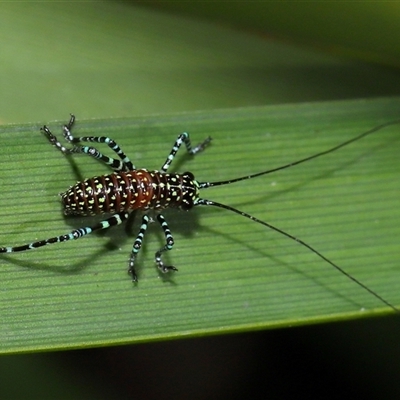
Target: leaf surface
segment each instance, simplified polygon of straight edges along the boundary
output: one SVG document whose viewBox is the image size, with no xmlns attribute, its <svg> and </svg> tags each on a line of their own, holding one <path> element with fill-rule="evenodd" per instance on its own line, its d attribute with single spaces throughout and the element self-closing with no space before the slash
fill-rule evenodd
<svg viewBox="0 0 400 400">
<path fill-rule="evenodd" d="M 175 247 L 163 258 L 180 270 L 168 276 L 160 276 L 154 265 L 154 252 L 163 245 L 163 233 L 157 224 L 151 224 L 138 260 L 139 283 L 135 286 L 127 274 L 127 261 L 140 221 L 139 214 L 129 228 L 118 227 L 77 240 L 26 252 L 0 256 L 1 352 L 15 352 L 93 346 L 304 324 L 388 313 L 386 306 L 301 245 L 258 224 L 230 212 L 210 207 L 199 207 L 187 212 L 168 210 L 164 213 L 175 238 Z M 392 125 L 330 155 L 263 177 L 202 191 L 202 197 L 230 205 L 268 222 L 305 241 L 394 305 L 400 304 L 398 261 L 399 257 L 400 213 L 398 145 L 400 125 Z M 376 126 L 397 119 L 400 103 L 396 98 L 220 110 L 138 118 L 80 121 L 78 114 L 75 135 L 109 136 L 116 140 L 138 168 L 160 169 L 180 131 L 189 131 L 194 145 L 210 135 L 214 139 L 207 150 L 193 158 L 180 150 L 170 169 L 181 173 L 190 170 L 200 182 L 225 180 L 273 168 L 330 148 Z M 37 124 L 0 127 L 2 142 L 0 153 L 2 179 L 0 244 L 18 245 L 68 232 L 75 228 L 92 224 L 94 218 L 63 218 L 58 195 L 77 180 L 109 172 L 107 167 L 82 154 L 67 158 L 50 145 L 39 129 L 45 122 L 61 140 L 61 122 L 43 121 Z M 104 153 L 113 155 L 105 145 Z"/>
</svg>

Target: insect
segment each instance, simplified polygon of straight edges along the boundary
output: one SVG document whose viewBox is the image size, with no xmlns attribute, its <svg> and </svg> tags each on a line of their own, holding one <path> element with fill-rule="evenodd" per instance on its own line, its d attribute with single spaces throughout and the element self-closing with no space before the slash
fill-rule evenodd
<svg viewBox="0 0 400 400">
<path fill-rule="evenodd" d="M 178 270 L 173 266 L 165 265 L 161 255 L 175 246 L 173 236 L 161 211 L 167 208 L 177 208 L 187 211 L 196 206 L 213 206 L 234 212 L 281 234 L 305 247 L 380 301 L 394 310 L 399 311 L 396 307 L 304 241 L 264 221 L 230 206 L 200 197 L 200 190 L 212 187 L 231 184 L 286 169 L 325 155 L 357 141 L 387 126 L 400 122 L 394 121 L 379 125 L 353 138 L 326 150 L 288 164 L 279 167 L 229 180 L 214 182 L 198 182 L 190 171 L 180 174 L 167 172 L 179 149 L 184 144 L 189 154 L 194 155 L 204 150 L 211 140 L 210 136 L 193 148 L 189 136 L 186 132 L 179 135 L 160 170 L 137 169 L 115 141 L 108 137 L 74 137 L 71 131 L 75 122 L 75 116 L 71 114 L 69 122 L 63 126 L 63 136 L 72 147 L 64 147 L 46 125 L 41 128 L 51 144 L 65 155 L 80 153 L 86 154 L 110 166 L 114 172 L 106 175 L 93 177 L 77 183 L 60 195 L 65 215 L 88 216 L 102 214 L 112 214 L 109 217 L 91 226 L 83 227 L 62 235 L 14 247 L 0 247 L 0 253 L 10 253 L 28 250 L 55 243 L 78 239 L 93 232 L 119 225 L 126 220 L 132 211 L 139 210 L 144 212 L 139 230 L 130 254 L 128 272 L 136 283 L 135 261 L 140 250 L 149 223 L 153 221 L 148 211 L 155 210 L 157 219 L 164 233 L 166 244 L 155 253 L 155 263 L 162 273 Z M 104 155 L 95 147 L 81 144 L 84 142 L 106 144 L 119 158 L 114 158 Z"/>
</svg>

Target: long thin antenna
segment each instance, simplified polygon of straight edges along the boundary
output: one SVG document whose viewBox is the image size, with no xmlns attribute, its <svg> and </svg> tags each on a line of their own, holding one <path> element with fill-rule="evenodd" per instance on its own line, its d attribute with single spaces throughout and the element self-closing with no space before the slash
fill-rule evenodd
<svg viewBox="0 0 400 400">
<path fill-rule="evenodd" d="M 251 215 L 234 208 L 221 203 L 215 202 L 210 200 L 202 199 L 198 199 L 195 205 L 201 205 L 214 206 L 228 210 L 247 218 L 251 220 L 267 227 L 295 241 L 308 249 L 322 259 L 328 263 L 333 267 L 359 286 L 368 292 L 376 298 L 385 304 L 396 312 L 400 312 L 400 310 L 393 305 L 367 286 L 357 279 L 348 273 L 343 269 L 333 262 L 307 243 L 296 237 L 278 228 Z"/>
<path fill-rule="evenodd" d="M 199 183 L 200 189 L 216 186 L 224 185 L 233 183 L 238 182 L 244 180 L 253 178 L 271 173 L 288 168 L 333 152 L 354 142 L 359 140 L 364 137 L 388 126 L 393 125 L 400 123 L 400 119 L 389 122 L 384 123 L 373 128 L 363 133 L 329 149 L 315 154 L 299 160 L 294 162 L 289 163 L 285 165 L 261 172 L 225 181 L 211 182 L 205 182 Z"/>
</svg>

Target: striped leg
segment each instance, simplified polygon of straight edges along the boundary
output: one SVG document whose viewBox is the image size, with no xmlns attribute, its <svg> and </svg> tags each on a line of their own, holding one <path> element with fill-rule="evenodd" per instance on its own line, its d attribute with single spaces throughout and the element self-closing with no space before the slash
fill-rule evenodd
<svg viewBox="0 0 400 400">
<path fill-rule="evenodd" d="M 184 143 L 186 147 L 189 154 L 191 155 L 195 155 L 203 150 L 211 141 L 211 137 L 206 138 L 205 140 L 196 146 L 197 147 L 192 148 L 190 139 L 188 133 L 184 132 L 184 133 L 180 134 L 174 144 L 171 151 L 166 160 L 161 168 L 162 172 L 167 172 L 167 171 L 182 143 Z"/>
<path fill-rule="evenodd" d="M 112 139 L 107 137 L 80 137 L 76 138 L 72 135 L 71 130 L 75 121 L 75 117 L 71 113 L 71 117 L 69 123 L 63 127 L 64 137 L 69 143 L 73 144 L 73 148 L 67 148 L 60 143 L 54 134 L 52 134 L 48 127 L 44 126 L 42 129 L 48 138 L 50 142 L 64 154 L 83 153 L 93 157 L 103 162 L 111 167 L 114 171 L 129 171 L 135 169 L 132 163 L 116 142 Z M 97 149 L 91 146 L 77 146 L 81 142 L 105 143 L 117 154 L 120 159 L 116 159 L 104 155 Z"/>
<path fill-rule="evenodd" d="M 107 219 L 102 221 L 95 225 L 81 228 L 74 230 L 69 233 L 51 238 L 34 242 L 27 244 L 19 246 L 11 247 L 0 247 L 0 253 L 8 253 L 24 251 L 44 246 L 50 244 L 68 241 L 71 240 L 75 240 L 99 230 L 107 229 L 113 226 L 119 225 L 128 218 L 129 214 L 122 212 L 117 214 L 116 214 Z"/>
<path fill-rule="evenodd" d="M 148 225 L 151 220 L 149 216 L 145 214 L 142 218 L 142 223 L 138 234 L 133 245 L 130 258 L 129 261 L 129 267 L 128 272 L 132 277 L 133 282 L 137 282 L 137 277 L 134 266 L 135 264 L 136 257 L 141 248 L 143 241 L 144 236 L 146 232 Z"/>
<path fill-rule="evenodd" d="M 166 273 L 170 271 L 178 271 L 176 270 L 178 269 L 173 266 L 165 266 L 161 259 L 161 255 L 164 251 L 168 251 L 172 249 L 174 244 L 174 240 L 165 218 L 160 214 L 158 214 L 157 219 L 161 226 L 164 232 L 166 242 L 165 246 L 155 253 L 155 261 L 159 270 L 163 273 Z"/>
<path fill-rule="evenodd" d="M 171 232 L 164 217 L 160 213 L 157 218 L 164 232 L 166 240 L 165 246 L 155 253 L 155 261 L 159 270 L 163 273 L 166 273 L 170 271 L 178 271 L 175 267 L 171 266 L 167 266 L 162 262 L 161 257 L 162 252 L 173 249 L 174 241 Z M 132 248 L 131 256 L 130 256 L 128 273 L 132 276 L 132 280 L 137 283 L 137 276 L 134 268 L 136 257 L 142 246 L 144 236 L 147 230 L 148 224 L 152 221 L 150 217 L 146 214 L 142 218 L 142 224 L 136 239 Z"/>
</svg>

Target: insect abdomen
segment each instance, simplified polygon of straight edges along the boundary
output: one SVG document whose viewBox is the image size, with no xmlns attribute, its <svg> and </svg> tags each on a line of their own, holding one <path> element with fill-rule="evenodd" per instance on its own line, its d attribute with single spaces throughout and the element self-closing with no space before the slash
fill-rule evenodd
<svg viewBox="0 0 400 400">
<path fill-rule="evenodd" d="M 61 195 L 65 215 L 93 215 L 107 213 L 115 213 L 134 210 L 161 209 L 168 207 L 174 207 L 191 208 L 198 191 L 193 177 L 189 175 L 167 174 L 156 171 L 148 171 L 143 169 L 126 172 L 116 172 L 111 174 L 90 178 L 77 183 Z"/>
</svg>

